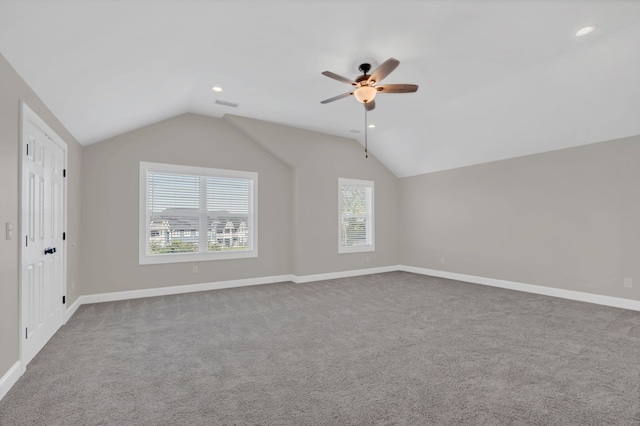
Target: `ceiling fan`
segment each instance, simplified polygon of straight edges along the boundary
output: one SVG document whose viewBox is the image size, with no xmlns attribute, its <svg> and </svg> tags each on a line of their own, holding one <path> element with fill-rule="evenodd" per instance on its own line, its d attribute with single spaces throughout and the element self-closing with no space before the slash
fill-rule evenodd
<svg viewBox="0 0 640 426">
<path fill-rule="evenodd" d="M 322 72 L 323 75 L 351 85 L 355 87 L 352 91 L 327 99 L 320 103 L 324 104 L 328 103 L 353 95 L 359 102 L 363 103 L 366 111 L 372 111 L 375 107 L 375 97 L 378 92 L 383 93 L 409 93 L 418 91 L 418 85 L 410 84 L 396 84 L 376 85 L 393 71 L 400 63 L 396 58 L 389 58 L 376 69 L 372 74 L 368 74 L 371 68 L 370 64 L 364 63 L 359 66 L 359 70 L 364 73 L 354 80 L 347 78 L 329 71 Z"/>
</svg>

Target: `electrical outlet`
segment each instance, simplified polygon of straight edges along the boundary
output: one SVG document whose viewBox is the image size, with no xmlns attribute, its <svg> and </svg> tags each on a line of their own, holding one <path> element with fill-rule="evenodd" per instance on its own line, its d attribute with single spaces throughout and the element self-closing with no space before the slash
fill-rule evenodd
<svg viewBox="0 0 640 426">
<path fill-rule="evenodd" d="M 633 287 L 633 283 L 632 278 L 624 278 L 623 283 L 624 287 L 627 288 L 631 288 Z"/>
<path fill-rule="evenodd" d="M 199 272 L 199 270 L 198 266 L 193 266 L 192 269 L 194 274 Z"/>
<path fill-rule="evenodd" d="M 370 257 L 368 256 L 366 256 L 365 261 L 367 263 L 371 262 L 370 261 Z"/>
</svg>

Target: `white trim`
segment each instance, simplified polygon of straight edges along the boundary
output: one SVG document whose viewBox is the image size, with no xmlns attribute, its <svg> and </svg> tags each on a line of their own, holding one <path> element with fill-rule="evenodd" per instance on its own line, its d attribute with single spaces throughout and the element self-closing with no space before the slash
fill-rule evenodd
<svg viewBox="0 0 640 426">
<path fill-rule="evenodd" d="M 77 303 L 82 304 L 98 303 L 133 299 L 196 292 L 238 287 L 267 284 L 282 282 L 292 281 L 292 275 L 282 275 L 276 276 L 245 279 L 205 283 L 147 289 L 86 295 L 79 297 Z"/>
<path fill-rule="evenodd" d="M 0 380 L 0 399 L 1 401 L 4 397 L 18 380 L 22 375 L 25 371 L 20 361 L 16 361 L 12 367 L 8 370 Z"/>
<path fill-rule="evenodd" d="M 65 312 L 64 323 L 66 324 L 69 319 L 73 316 L 76 311 L 81 305 L 82 304 L 80 300 L 80 296 L 72 305 L 67 308 Z"/>
<path fill-rule="evenodd" d="M 343 278 L 366 275 L 389 272 L 398 271 L 398 265 L 394 265 L 392 266 L 371 268 L 328 273 L 310 275 L 296 276 L 292 276 L 291 280 L 295 283 L 305 283 L 309 282 Z"/>
<path fill-rule="evenodd" d="M 537 294 L 579 301 L 631 310 L 640 311 L 640 301 L 629 299 L 608 296 L 543 286 L 509 281 L 443 271 L 402 265 L 398 265 L 398 270 L 413 273 L 462 281 L 472 283 Z"/>
<path fill-rule="evenodd" d="M 303 283 L 398 271 L 407 272 L 462 281 L 467 282 L 544 295 L 633 310 L 640 311 L 640 301 L 548 287 L 475 276 L 437 270 L 401 265 L 390 266 L 299 276 L 289 274 L 283 275 L 223 281 L 137 290 L 86 295 L 80 296 L 67 310 L 66 318 L 69 319 L 81 305 L 85 304 L 106 302 L 186 293 L 247 286 L 269 284 L 284 282 Z"/>
<path fill-rule="evenodd" d="M 229 288 L 286 282 L 303 283 L 349 277 L 397 271 L 399 266 L 395 265 L 391 266 L 363 269 L 311 275 L 297 276 L 289 274 L 283 275 L 224 281 L 165 287 L 117 292 L 104 293 L 80 296 L 70 307 L 67 311 L 67 320 L 74 314 L 78 307 L 84 304 L 98 303 L 168 295 L 172 295 Z"/>
</svg>

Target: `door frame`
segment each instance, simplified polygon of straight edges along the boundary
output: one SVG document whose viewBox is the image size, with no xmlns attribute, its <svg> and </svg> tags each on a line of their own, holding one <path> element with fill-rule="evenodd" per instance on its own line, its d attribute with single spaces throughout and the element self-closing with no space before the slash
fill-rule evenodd
<svg viewBox="0 0 640 426">
<path fill-rule="evenodd" d="M 66 171 L 68 158 L 67 145 L 24 101 L 20 101 L 20 122 L 19 153 L 20 157 L 19 166 L 19 220 L 20 240 L 18 280 L 19 285 L 18 300 L 19 319 L 18 323 L 19 349 L 19 357 L 21 368 L 21 374 L 25 372 L 27 364 L 32 359 L 26 360 L 23 348 L 25 339 L 24 328 L 26 312 L 23 311 L 23 296 L 24 282 L 23 271 L 26 246 L 22 243 L 26 234 L 26 224 L 23 219 L 25 194 L 28 180 L 24 176 L 24 164 L 26 160 L 27 126 L 28 122 L 37 127 L 53 142 L 63 150 L 63 169 L 65 173 L 62 186 L 63 232 L 67 231 L 67 186 Z M 63 294 L 66 300 L 67 290 L 67 241 L 63 238 L 62 245 L 62 278 Z M 63 306 L 63 325 L 66 321 L 66 314 L 68 303 Z"/>
</svg>

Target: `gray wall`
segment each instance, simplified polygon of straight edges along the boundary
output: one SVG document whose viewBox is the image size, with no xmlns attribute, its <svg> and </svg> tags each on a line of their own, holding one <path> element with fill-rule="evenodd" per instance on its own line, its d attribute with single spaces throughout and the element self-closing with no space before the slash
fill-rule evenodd
<svg viewBox="0 0 640 426">
<path fill-rule="evenodd" d="M 219 119 L 191 114 L 186 114 L 83 148 L 82 162 L 87 172 L 82 187 L 83 212 L 82 293 L 91 294 L 287 274 L 308 275 L 397 264 L 397 230 L 388 225 L 397 223 L 399 181 L 374 158 L 365 159 L 360 145 L 356 141 L 235 116 Z M 192 272 L 193 263 L 138 265 L 138 173 L 140 161 L 145 161 L 255 171 L 259 173 L 259 257 L 251 259 L 222 260 L 198 262 L 198 274 Z M 376 252 L 361 254 L 338 254 L 337 208 L 338 176 L 374 180 L 376 187 Z"/>
<path fill-rule="evenodd" d="M 82 256 L 83 294 L 92 294 L 288 274 L 290 270 L 290 251 L 292 212 L 292 177 L 290 168 L 244 136 L 223 120 L 191 114 L 184 114 L 84 148 L 82 161 L 87 173 L 82 186 L 84 220 L 82 224 L 84 250 Z M 250 171 L 258 172 L 259 258 L 148 265 L 138 265 L 139 161 Z M 198 266 L 198 273 L 191 272 L 194 265 Z"/>
<path fill-rule="evenodd" d="M 77 142 L 53 115 L 5 59 L 0 55 L 0 223 L 1 227 L 0 246 L 0 375 L 1 378 L 18 359 L 19 338 L 18 334 L 19 236 L 19 134 L 20 130 L 19 103 L 22 99 L 37 114 L 67 143 L 68 149 L 68 185 L 67 270 L 68 283 L 79 283 L 78 241 L 80 216 L 79 192 L 80 178 L 80 147 Z M 67 290 L 68 303 L 73 303 L 79 294 L 77 286 L 73 290 L 69 284 Z M 5 222 L 12 222 L 14 230 L 12 240 L 6 240 L 4 230 Z"/>
<path fill-rule="evenodd" d="M 638 188 L 640 181 L 640 136 L 628 138 L 402 179 L 401 227 L 403 234 L 401 248 L 402 262 L 406 265 L 632 299 L 640 300 L 640 200 Z M 623 277 L 634 277 L 634 289 L 623 288 Z"/>
<path fill-rule="evenodd" d="M 363 147 L 354 140 L 236 116 L 226 115 L 225 120 L 231 122 L 240 130 L 293 168 L 294 176 L 294 191 L 293 195 L 295 228 L 292 243 L 294 258 L 292 273 L 302 275 L 395 265 L 399 264 L 398 248 L 399 180 L 373 156 L 365 157 Z M 375 252 L 338 254 L 338 177 L 372 180 L 375 186 Z"/>
</svg>

